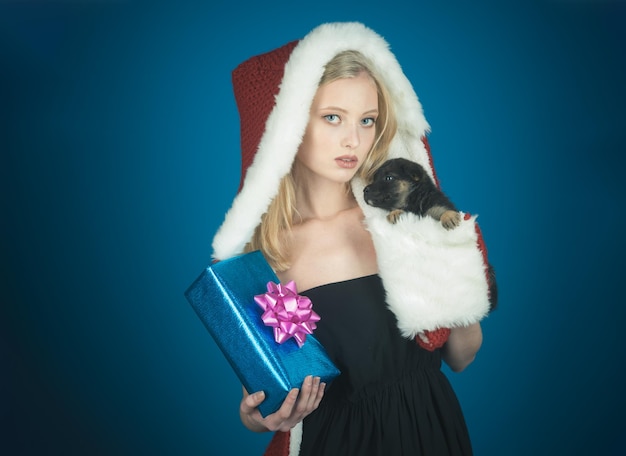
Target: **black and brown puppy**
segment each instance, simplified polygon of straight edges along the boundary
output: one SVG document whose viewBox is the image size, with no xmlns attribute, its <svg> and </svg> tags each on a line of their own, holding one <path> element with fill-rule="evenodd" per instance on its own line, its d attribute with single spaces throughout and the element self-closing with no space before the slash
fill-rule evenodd
<svg viewBox="0 0 626 456">
<path fill-rule="evenodd" d="M 444 228 L 451 230 L 460 224 L 461 217 L 455 206 L 442 191 L 438 189 L 423 167 L 419 164 L 410 160 L 401 158 L 387 160 L 376 172 L 371 183 L 364 188 L 364 198 L 367 204 L 390 211 L 386 218 L 392 223 L 396 223 L 400 215 L 404 212 L 411 212 L 421 216 L 429 216 L 441 222 Z"/>
</svg>

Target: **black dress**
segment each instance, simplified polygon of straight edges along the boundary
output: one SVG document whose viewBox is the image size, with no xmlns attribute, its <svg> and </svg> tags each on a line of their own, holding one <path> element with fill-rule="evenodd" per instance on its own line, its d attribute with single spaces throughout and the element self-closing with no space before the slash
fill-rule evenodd
<svg viewBox="0 0 626 456">
<path fill-rule="evenodd" d="M 376 275 L 320 286 L 301 293 L 312 300 L 314 309 L 321 317 L 314 335 L 323 344 L 331 358 L 343 373 L 328 386 L 319 408 L 304 420 L 300 456 L 428 455 L 435 456 L 472 454 L 469 436 L 459 402 L 448 380 L 442 372 L 440 350 L 431 352 L 422 348 L 414 341 L 403 338 L 397 328 L 395 316 L 387 307 L 381 279 Z"/>
</svg>

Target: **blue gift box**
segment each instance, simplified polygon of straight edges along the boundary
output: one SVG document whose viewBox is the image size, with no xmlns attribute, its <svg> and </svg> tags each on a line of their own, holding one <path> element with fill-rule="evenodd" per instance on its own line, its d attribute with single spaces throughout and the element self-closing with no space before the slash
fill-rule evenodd
<svg viewBox="0 0 626 456">
<path fill-rule="evenodd" d="M 278 279 L 260 251 L 254 251 L 215 263 L 206 268 L 185 292 L 186 297 L 233 368 L 246 390 L 252 392 L 263 390 L 267 396 L 258 408 L 264 417 L 278 410 L 291 389 L 301 387 L 304 378 L 309 375 L 319 376 L 323 382 L 330 383 L 340 372 L 329 358 L 321 344 L 310 334 L 306 336 L 305 342 L 301 348 L 293 338 L 280 344 L 275 341 L 273 329 L 265 325 L 261 318 L 263 311 L 254 300 L 254 296 L 266 293 L 268 282 L 279 283 Z"/>
</svg>

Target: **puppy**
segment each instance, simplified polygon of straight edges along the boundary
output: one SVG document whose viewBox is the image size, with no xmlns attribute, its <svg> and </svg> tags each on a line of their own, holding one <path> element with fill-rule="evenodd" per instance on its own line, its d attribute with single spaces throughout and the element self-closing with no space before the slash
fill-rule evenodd
<svg viewBox="0 0 626 456">
<path fill-rule="evenodd" d="M 391 223 L 395 223 L 403 212 L 412 212 L 420 216 L 428 215 L 440 221 L 445 228 L 449 230 L 459 225 L 461 221 L 461 216 L 453 204 L 444 193 L 439 190 L 421 165 L 412 161 L 402 158 L 387 160 L 376 172 L 372 182 L 364 188 L 364 198 L 367 204 L 390 211 L 387 218 Z M 498 304 L 498 288 L 495 271 L 492 265 L 488 262 L 486 272 L 489 290 L 490 311 L 495 310 Z"/>
<path fill-rule="evenodd" d="M 396 223 L 401 214 L 406 211 L 414 213 L 420 216 L 429 216 L 440 221 L 443 227 L 448 230 L 453 229 L 461 223 L 461 216 L 454 205 L 443 192 L 439 190 L 421 165 L 415 162 L 402 158 L 395 158 L 387 161 L 376 171 L 372 182 L 364 188 L 364 198 L 367 204 L 390 211 L 387 217 L 390 223 Z"/>
</svg>

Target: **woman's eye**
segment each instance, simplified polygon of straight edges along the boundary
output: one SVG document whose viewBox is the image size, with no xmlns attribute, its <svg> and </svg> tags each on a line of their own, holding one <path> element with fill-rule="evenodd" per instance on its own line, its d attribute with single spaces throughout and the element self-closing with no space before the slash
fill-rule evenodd
<svg viewBox="0 0 626 456">
<path fill-rule="evenodd" d="M 363 126 L 372 126 L 375 124 L 376 120 L 377 119 L 371 118 L 366 118 L 361 120 L 361 122 Z"/>
<path fill-rule="evenodd" d="M 340 119 L 338 115 L 334 114 L 329 114 L 324 116 L 324 118 L 328 121 L 332 123 L 336 123 L 339 122 Z"/>
</svg>

